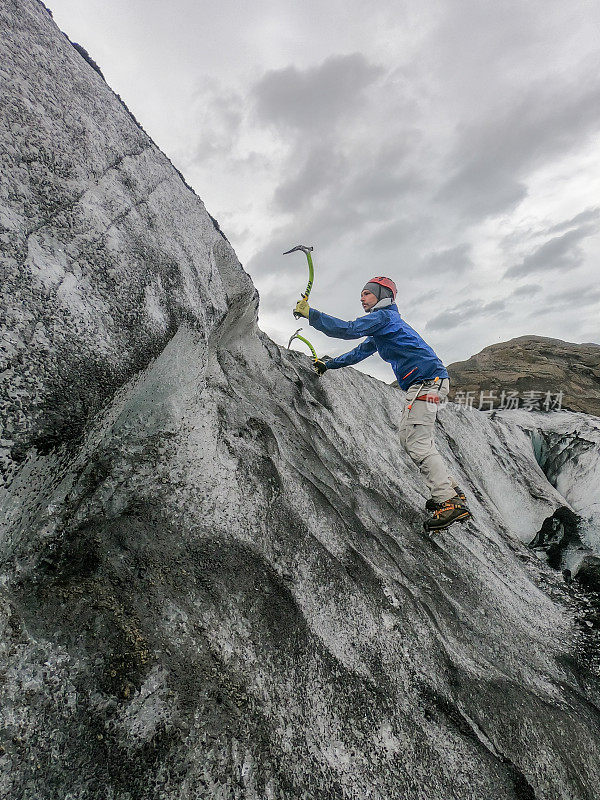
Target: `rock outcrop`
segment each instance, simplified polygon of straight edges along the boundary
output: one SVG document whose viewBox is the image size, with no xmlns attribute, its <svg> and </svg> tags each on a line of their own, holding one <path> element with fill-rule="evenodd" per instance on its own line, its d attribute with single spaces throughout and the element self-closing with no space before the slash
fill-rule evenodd
<svg viewBox="0 0 600 800">
<path fill-rule="evenodd" d="M 570 460 L 551 435 L 573 442 L 598 441 L 598 422 L 584 414 L 477 413 L 451 404 L 440 411 L 440 447 L 468 495 L 475 521 L 427 541 L 422 532 L 424 486 L 396 440 L 403 393 L 349 368 L 316 379 L 307 357 L 278 346 L 257 329 L 255 288 L 204 208 L 98 75 L 61 33 L 38 0 L 9 0 L 3 4 L 0 219 L 5 327 L 2 399 L 3 482 L 0 497 L 0 796 L 22 800 L 177 800 L 181 798 L 443 800 L 592 800 L 600 783 L 600 691 L 597 619 L 576 574 L 570 583 L 526 546 L 561 506 L 588 523 L 587 544 L 593 543 L 594 512 L 580 469 L 594 471 L 591 447 Z M 567 475 L 579 476 L 579 494 L 569 485 Z"/>
<path fill-rule="evenodd" d="M 562 394 L 559 406 L 571 410 L 600 416 L 600 343 L 577 344 L 540 336 L 521 336 L 502 343 L 491 345 L 465 361 L 452 363 L 448 367 L 451 383 L 450 399 L 456 398 L 459 391 L 463 399 L 469 391 L 477 407 L 483 399 L 482 408 L 509 407 L 515 397 L 521 406 L 528 402 L 541 407 L 556 404 L 557 395 Z M 491 391 L 496 397 L 489 400 Z"/>
</svg>

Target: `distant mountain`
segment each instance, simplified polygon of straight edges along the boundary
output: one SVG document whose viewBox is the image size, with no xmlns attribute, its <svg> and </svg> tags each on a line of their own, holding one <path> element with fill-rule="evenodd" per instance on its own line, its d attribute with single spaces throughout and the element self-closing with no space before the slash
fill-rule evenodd
<svg viewBox="0 0 600 800">
<path fill-rule="evenodd" d="M 560 404 L 564 408 L 600 416 L 600 345 L 593 343 L 578 344 L 541 336 L 527 335 L 489 346 L 467 360 L 448 365 L 451 384 L 450 398 L 460 402 L 473 401 L 474 407 L 489 408 L 491 401 L 496 407 L 513 405 L 518 399 L 520 407 L 529 403 L 542 408 Z"/>
</svg>

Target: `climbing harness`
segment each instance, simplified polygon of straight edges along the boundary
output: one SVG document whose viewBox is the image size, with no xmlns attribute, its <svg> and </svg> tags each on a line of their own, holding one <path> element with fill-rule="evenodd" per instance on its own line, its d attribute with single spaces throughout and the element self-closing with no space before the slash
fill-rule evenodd
<svg viewBox="0 0 600 800">
<path fill-rule="evenodd" d="M 420 385 L 415 396 L 411 402 L 407 407 L 407 417 L 410 412 L 415 401 L 418 400 L 424 400 L 428 402 L 433 402 L 439 404 L 440 400 L 439 395 L 430 395 L 427 393 L 420 396 L 420 392 L 424 385 L 425 385 L 426 381 L 423 381 Z M 436 385 L 440 379 L 438 375 L 434 380 L 434 387 L 431 388 L 436 388 L 439 394 L 439 389 Z"/>
</svg>

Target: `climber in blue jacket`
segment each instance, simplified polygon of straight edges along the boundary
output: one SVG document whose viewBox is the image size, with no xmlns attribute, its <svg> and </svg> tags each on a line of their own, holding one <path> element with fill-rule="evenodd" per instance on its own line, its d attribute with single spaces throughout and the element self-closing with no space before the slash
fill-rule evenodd
<svg viewBox="0 0 600 800">
<path fill-rule="evenodd" d="M 356 364 L 376 352 L 391 365 L 400 387 L 406 391 L 406 404 L 400 421 L 399 432 L 400 438 L 409 455 L 419 468 L 432 494 L 425 507 L 433 513 L 424 525 L 429 531 L 444 529 L 457 520 L 464 520 L 470 517 L 465 496 L 448 473 L 435 444 L 434 427 L 439 403 L 448 395 L 449 377 L 446 369 L 433 350 L 412 327 L 403 320 L 395 303 L 397 290 L 394 282 L 388 277 L 375 277 L 366 284 L 361 293 L 361 303 L 367 315 L 349 322 L 338 319 L 310 307 L 305 298 L 299 301 L 293 312 L 307 318 L 311 326 L 331 337 L 346 339 L 368 338 L 352 350 L 328 361 L 315 360 L 315 369 L 320 376 L 326 371 Z"/>
</svg>

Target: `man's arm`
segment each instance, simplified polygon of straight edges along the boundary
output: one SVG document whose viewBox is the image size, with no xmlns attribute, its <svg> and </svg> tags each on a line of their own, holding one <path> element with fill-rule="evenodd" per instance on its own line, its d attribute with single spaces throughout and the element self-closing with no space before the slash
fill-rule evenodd
<svg viewBox="0 0 600 800">
<path fill-rule="evenodd" d="M 325 362 L 327 370 L 334 369 L 352 365 L 358 363 L 366 358 L 376 352 L 376 347 L 372 339 L 370 337 L 355 348 L 347 353 Z"/>
<path fill-rule="evenodd" d="M 310 325 L 328 336 L 343 339 L 352 339 L 370 336 L 375 333 L 386 324 L 386 316 L 376 312 L 359 318 L 353 321 L 347 322 L 331 316 L 310 307 L 308 320 Z"/>
</svg>

